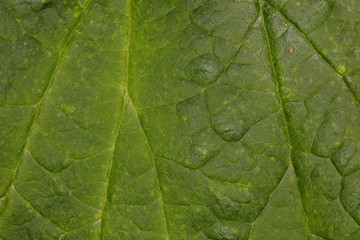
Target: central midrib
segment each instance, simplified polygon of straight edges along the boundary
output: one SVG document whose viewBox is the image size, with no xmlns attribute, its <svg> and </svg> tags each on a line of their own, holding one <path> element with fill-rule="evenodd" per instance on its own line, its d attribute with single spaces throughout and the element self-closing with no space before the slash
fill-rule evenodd
<svg viewBox="0 0 360 240">
<path fill-rule="evenodd" d="M 115 135 L 111 150 L 111 156 L 109 166 L 107 173 L 107 178 L 105 195 L 105 199 L 103 208 L 101 212 L 100 221 L 101 222 L 100 226 L 100 230 L 99 239 L 101 240 L 103 236 L 104 220 L 104 213 L 106 205 L 108 201 L 108 194 L 110 186 L 109 181 L 110 183 L 111 174 L 115 153 L 116 142 L 117 142 L 122 124 L 123 123 L 124 113 L 126 108 L 128 96 L 128 91 L 129 69 L 130 48 L 131 36 L 131 0 L 129 0 L 128 7 L 128 33 L 127 37 L 126 58 L 126 70 L 125 87 L 125 91 L 123 100 L 122 111 L 120 117 L 119 122 L 116 129 L 116 135 Z"/>
<path fill-rule="evenodd" d="M 262 19 L 262 23 L 268 51 L 270 63 L 273 75 L 275 81 L 274 81 L 276 88 L 276 95 L 278 96 L 278 100 L 280 104 L 280 108 L 282 117 L 283 118 L 284 126 L 288 141 L 289 149 L 289 155 L 290 161 L 289 165 L 281 177 L 278 184 L 273 190 L 270 195 L 267 202 L 262 210 L 258 216 L 252 224 L 249 236 L 249 239 L 251 239 L 251 235 L 255 221 L 261 216 L 264 210 L 269 202 L 272 195 L 278 187 L 282 181 L 282 180 L 288 171 L 290 167 L 294 167 L 294 165 L 292 159 L 292 149 L 290 136 L 288 128 L 288 122 L 284 109 L 284 102 L 282 98 L 281 89 L 280 90 L 281 85 L 279 77 L 277 71 L 275 67 L 272 50 L 271 43 L 266 24 L 263 7 L 263 0 L 259 0 L 259 7 L 260 15 Z M 305 215 L 306 221 L 306 225 L 308 221 L 307 216 L 304 209 L 303 202 L 302 198 L 300 193 L 300 201 L 302 205 L 302 209 Z M 296 171 L 294 171 L 295 173 L 296 175 Z"/>
<path fill-rule="evenodd" d="M 315 45 L 301 29 L 299 26 L 280 10 L 278 9 L 272 4 L 267 0 L 260 0 L 260 6 L 262 10 L 263 2 L 279 13 L 284 19 L 292 25 L 300 35 L 308 44 L 314 51 L 334 72 L 343 82 L 345 86 L 349 91 L 350 94 L 354 100 L 355 105 L 360 108 L 360 103 L 355 94 L 349 85 L 348 81 L 347 76 L 339 72 L 336 67 L 325 54 L 323 54 L 321 50 L 318 49 Z M 355 218 L 348 212 L 344 206 L 342 201 L 340 201 L 343 207 L 345 212 L 351 217 L 358 226 L 360 226 L 359 222 L 355 220 Z M 281 92 L 279 87 L 280 81 L 276 76 L 276 83 L 278 86 L 278 92 L 282 105 L 283 105 L 281 97 Z M 272 60 L 271 46 L 269 41 L 270 59 Z M 282 107 L 283 114 L 285 123 L 287 126 L 287 120 Z M 277 75 L 276 71 L 275 66 L 272 62 L 272 65 L 274 73 Z M 265 18 L 264 21 L 264 28 L 266 32 Z M 301 202 L 303 206 L 303 202 L 303 201 L 300 193 Z M 266 34 L 267 40 L 269 40 L 268 34 Z M 303 207 L 304 213 L 307 218 L 307 216 Z M 333 162 L 331 161 L 335 168 L 337 169 Z M 288 131 L 289 140 L 290 142 L 290 136 Z M 341 177 L 342 175 L 338 172 Z"/>
<path fill-rule="evenodd" d="M 108 194 L 110 186 L 111 170 L 112 170 L 115 153 L 116 143 L 118 139 L 121 128 L 124 118 L 124 113 L 127 106 L 130 103 L 134 106 L 135 113 L 140 125 L 146 141 L 146 145 L 147 145 L 151 154 L 152 159 L 158 187 L 161 204 L 161 209 L 163 214 L 166 233 L 166 240 L 170 240 L 169 231 L 168 227 L 167 220 L 164 208 L 164 202 L 162 197 L 162 193 L 160 184 L 158 172 L 156 166 L 155 160 L 155 156 L 149 142 L 146 134 L 139 117 L 137 109 L 128 92 L 129 75 L 130 63 L 130 55 L 131 33 L 131 26 L 132 22 L 131 17 L 131 8 L 132 0 L 129 0 L 128 5 L 128 33 L 127 37 L 126 58 L 126 72 L 125 85 L 124 102 L 122 107 L 122 111 L 114 140 L 112 147 L 112 150 L 110 162 L 107 174 L 108 177 L 106 185 L 105 199 L 104 206 L 101 213 L 100 221 L 101 221 L 99 238 L 100 240 L 103 238 L 103 234 L 104 214 L 106 204 L 108 200 Z"/>
</svg>

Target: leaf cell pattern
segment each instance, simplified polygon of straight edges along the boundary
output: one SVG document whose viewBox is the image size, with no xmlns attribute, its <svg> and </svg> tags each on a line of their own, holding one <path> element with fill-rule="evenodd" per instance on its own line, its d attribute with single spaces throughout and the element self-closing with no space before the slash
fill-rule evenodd
<svg viewBox="0 0 360 240">
<path fill-rule="evenodd" d="M 0 0 L 0 240 L 35 239 L 164 239 L 263 240 L 267 239 L 352 240 L 360 239 L 360 123 L 360 6 L 357 0 L 225 0 L 135 0 L 19 1 Z"/>
</svg>

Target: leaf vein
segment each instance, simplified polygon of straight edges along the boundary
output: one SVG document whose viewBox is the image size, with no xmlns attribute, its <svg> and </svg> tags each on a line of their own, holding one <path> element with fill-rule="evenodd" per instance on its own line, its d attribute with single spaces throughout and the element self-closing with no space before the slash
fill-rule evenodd
<svg viewBox="0 0 360 240">
<path fill-rule="evenodd" d="M 268 50 L 269 59 L 270 61 L 274 79 L 275 79 L 276 91 L 280 105 L 281 113 L 282 111 L 282 116 L 283 118 L 285 131 L 288 139 L 290 158 L 290 163 L 287 169 L 281 177 L 281 178 L 278 184 L 271 193 L 269 197 L 267 202 L 261 212 L 252 224 L 250 231 L 249 238 L 250 239 L 251 239 L 251 235 L 255 221 L 258 219 L 268 204 L 272 195 L 280 184 L 282 180 L 291 166 L 293 166 L 294 168 L 292 161 L 292 148 L 289 131 L 288 129 L 288 125 L 284 109 L 284 105 L 283 100 L 281 96 L 280 82 L 279 81 L 278 74 L 275 67 L 273 56 L 272 49 L 269 36 L 263 11 L 263 0 L 259 0 L 260 9 L 260 13 L 262 20 L 264 33 Z M 302 209 L 306 217 L 306 222 L 307 220 L 307 216 L 304 210 L 303 203 L 302 199 L 301 199 L 302 207 Z"/>
<path fill-rule="evenodd" d="M 167 219 L 164 208 L 164 201 L 162 196 L 162 192 L 160 184 L 158 171 L 156 165 L 155 156 L 152 149 L 150 144 L 148 140 L 148 137 L 144 129 L 144 128 L 143 124 L 142 124 L 135 106 L 129 95 L 129 100 L 133 106 L 135 110 L 136 117 L 138 118 L 139 122 L 140 125 L 145 138 L 146 144 L 148 147 L 150 151 L 152 157 L 157 183 L 159 190 L 160 199 L 162 207 L 162 211 L 164 216 L 166 230 L 167 236 L 166 240 L 170 240 L 169 231 L 168 226 Z"/>
<path fill-rule="evenodd" d="M 61 58 L 63 54 L 63 53 L 71 39 L 76 29 L 77 29 L 85 15 L 86 12 L 89 6 L 90 0 L 87 2 L 87 6 L 84 9 L 75 26 L 68 36 L 66 41 L 62 49 L 59 53 L 59 54 L 58 58 L 47 85 L 45 90 L 42 96 L 39 101 L 35 104 L 36 107 L 35 112 L 32 117 L 28 128 L 28 132 L 26 137 L 25 142 L 22 148 L 20 157 L 19 158 L 15 169 L 9 185 L 6 191 L 5 196 L 6 200 L 10 191 L 10 187 L 13 186 L 18 170 L 21 164 L 21 160 L 23 157 L 27 144 L 32 132 L 34 129 L 36 120 L 38 116 L 41 105 L 45 97 L 48 93 L 51 87 L 56 72 L 60 64 Z M 6 204 L 6 202 L 5 201 L 0 208 L 0 216 Z M 5 4 L 4 0 L 3 1 Z"/>
<path fill-rule="evenodd" d="M 15 191 L 19 196 L 23 198 L 23 200 L 29 204 L 31 208 L 32 209 L 42 217 L 53 224 L 61 230 L 65 232 L 68 232 L 63 228 L 61 227 L 57 224 L 41 213 L 41 212 L 34 208 L 30 201 L 25 198 L 13 185 L 12 187 L 13 191 Z"/>
<path fill-rule="evenodd" d="M 112 149 L 112 155 L 110 159 L 110 163 L 107 175 L 108 177 L 106 185 L 105 199 L 104 206 L 101 213 L 100 222 L 101 222 L 100 229 L 99 239 L 101 240 L 103 236 L 104 220 L 104 214 L 106 203 L 108 202 L 112 203 L 108 200 L 108 194 L 110 186 L 111 170 L 112 172 L 114 158 L 115 154 L 116 143 L 120 132 L 124 117 L 124 115 L 128 100 L 128 92 L 129 70 L 130 49 L 131 37 L 131 0 L 129 0 L 128 5 L 128 33 L 127 37 L 126 58 L 126 70 L 125 89 L 123 101 L 122 112 L 120 116 L 119 124 L 118 124 L 115 137 L 114 142 L 111 149 Z"/>
<path fill-rule="evenodd" d="M 288 21 L 298 32 L 302 37 L 308 44 L 321 58 L 343 81 L 345 85 L 354 99 L 357 106 L 360 107 L 360 99 L 357 98 L 355 93 L 353 89 L 350 86 L 347 76 L 340 72 L 327 56 L 323 53 L 321 51 L 308 37 L 295 22 L 288 17 L 283 11 L 278 9 L 272 4 L 267 0 L 264 0 L 264 2 L 276 11 Z"/>
</svg>

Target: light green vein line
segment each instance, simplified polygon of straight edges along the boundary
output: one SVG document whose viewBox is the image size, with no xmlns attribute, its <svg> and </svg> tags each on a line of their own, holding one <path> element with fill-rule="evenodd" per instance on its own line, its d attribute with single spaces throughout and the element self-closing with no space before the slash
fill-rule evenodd
<svg viewBox="0 0 360 240">
<path fill-rule="evenodd" d="M 2 0 L 2 1 L 4 4 L 4 5 L 10 13 L 12 16 L 16 21 L 18 25 L 23 33 L 27 33 L 24 29 L 20 23 L 19 19 L 17 18 L 16 17 L 14 13 L 8 6 L 5 1 L 6 0 Z"/>
<path fill-rule="evenodd" d="M 129 76 L 130 54 L 131 30 L 131 0 L 129 0 L 128 5 L 128 33 L 127 37 L 126 58 L 126 68 L 125 89 L 124 97 L 123 101 L 124 101 L 122 108 L 123 107 L 118 126 L 117 127 L 116 133 L 112 147 L 112 155 L 110 159 L 110 162 L 107 174 L 108 178 L 107 179 L 106 186 L 105 199 L 104 206 L 101 213 L 100 220 L 101 224 L 100 225 L 100 231 L 99 238 L 100 240 L 103 238 L 104 218 L 104 212 L 106 204 L 108 200 L 108 194 L 110 186 L 109 182 L 110 182 L 112 167 L 113 169 L 113 164 L 114 160 L 116 143 L 118 139 L 121 128 L 123 122 L 124 114 L 127 105 L 128 99 L 128 88 Z"/>
<path fill-rule="evenodd" d="M 8 186 L 4 197 L 5 201 L 2 205 L 0 209 L 0 215 L 1 215 L 5 205 L 6 205 L 6 200 L 10 191 L 11 187 L 14 183 L 17 173 L 22 161 L 20 160 L 23 158 L 26 147 L 28 143 L 29 138 L 31 134 L 34 129 L 35 125 L 39 112 L 42 103 L 49 91 L 52 85 L 54 78 L 56 72 L 60 64 L 64 51 L 68 45 L 75 31 L 78 27 L 82 21 L 90 4 L 90 0 L 89 0 L 86 6 L 83 10 L 81 15 L 75 25 L 75 26 L 68 36 L 66 41 L 63 47 L 59 53 L 59 55 L 55 66 L 50 77 L 48 84 L 42 96 L 39 101 L 35 104 L 36 107 L 35 112 L 31 120 L 29 125 L 30 125 L 27 136 L 26 137 L 25 142 L 21 151 L 21 154 L 11 179 L 9 186 Z"/>
<path fill-rule="evenodd" d="M 326 239 L 315 234 L 311 234 L 314 236 L 318 238 L 323 239 L 325 240 Z"/>
<path fill-rule="evenodd" d="M 119 124 L 118 124 L 116 133 L 115 137 L 114 142 L 111 149 L 112 153 L 111 155 L 109 167 L 107 173 L 107 179 L 106 186 L 105 199 L 104 206 L 101 212 L 100 219 L 100 232 L 99 239 L 101 240 L 103 236 L 104 220 L 104 212 L 106 204 L 108 200 L 108 194 L 110 186 L 109 182 L 110 182 L 111 175 L 111 171 L 113 167 L 114 158 L 115 154 L 115 150 L 116 144 L 120 131 L 121 127 L 123 122 L 124 114 L 126 107 L 128 99 L 127 88 L 126 88 L 124 96 L 124 102 L 122 108 L 123 108 L 122 111 L 120 118 Z"/>
<path fill-rule="evenodd" d="M 12 187 L 13 191 L 17 193 L 26 203 L 30 205 L 31 209 L 34 211 L 49 222 L 55 225 L 56 227 L 65 232 L 68 232 L 60 226 L 58 224 L 51 220 L 36 209 L 33 206 L 30 201 L 27 200 L 13 185 Z"/>
<path fill-rule="evenodd" d="M 264 206 L 260 212 L 260 213 L 252 223 L 251 225 L 249 237 L 249 240 L 251 240 L 251 236 L 253 229 L 254 226 L 256 222 L 262 215 L 265 209 L 270 201 L 272 196 L 281 183 L 286 174 L 289 170 L 291 166 L 291 164 L 289 164 L 289 165 L 285 172 L 282 176 L 280 180 L 273 190 L 272 191 L 269 196 L 267 201 Z"/>
<path fill-rule="evenodd" d="M 230 59 L 226 64 L 223 69 L 220 73 L 218 77 L 211 83 L 206 87 L 202 89 L 202 93 L 203 92 L 211 86 L 218 82 L 219 79 L 224 75 L 231 65 L 240 51 L 242 47 L 245 43 L 248 37 L 255 26 L 260 16 L 260 13 L 259 13 L 252 24 L 249 27 L 245 33 L 243 38 L 240 43 L 238 47 Z M 183 101 L 185 101 L 184 99 Z"/>
<path fill-rule="evenodd" d="M 262 0 L 260 0 L 260 8 L 262 21 L 265 35 L 266 43 L 269 52 L 269 56 L 270 62 L 271 67 L 275 81 L 276 89 L 276 93 L 277 93 L 283 120 L 284 122 L 285 131 L 289 142 L 289 146 L 290 152 L 290 154 L 292 149 L 291 145 L 290 136 L 288 128 L 288 124 L 286 118 L 284 108 L 284 104 L 283 100 L 281 96 L 280 83 L 279 79 L 275 66 L 273 58 L 272 50 L 268 33 L 263 12 L 263 4 Z"/>
<path fill-rule="evenodd" d="M 169 240 L 169 234 L 167 221 L 166 216 L 164 209 L 164 203 L 161 190 L 158 173 L 156 167 L 155 161 L 155 157 L 151 148 L 148 141 L 147 135 L 146 135 L 140 120 L 135 106 L 129 95 L 128 90 L 130 62 L 130 54 L 131 32 L 131 0 L 127 3 L 129 4 L 128 11 L 128 34 L 127 51 L 126 62 L 127 60 L 126 67 L 126 78 L 124 100 L 123 108 L 119 123 L 117 128 L 117 132 L 115 138 L 112 148 L 112 155 L 108 172 L 108 176 L 105 197 L 106 195 L 105 203 L 106 204 L 108 196 L 109 187 L 109 183 L 111 175 L 111 171 L 113 166 L 114 156 L 116 144 L 121 128 L 123 121 L 125 109 L 127 104 L 131 104 L 134 108 L 135 112 L 142 130 L 145 137 L 146 143 L 151 153 L 159 191 L 162 211 L 164 218 L 166 233 L 166 240 Z M 102 239 L 103 235 L 104 220 L 103 217 L 105 206 L 104 204 L 100 219 L 101 224 L 100 227 L 100 240 Z"/>
<path fill-rule="evenodd" d="M 164 200 L 163 200 L 161 188 L 159 179 L 159 175 L 157 169 L 155 160 L 155 156 L 150 144 L 149 143 L 147 135 L 145 132 L 143 125 L 140 120 L 138 113 L 138 110 L 137 110 L 135 105 L 129 95 L 129 100 L 133 106 L 135 111 L 136 117 L 137 117 L 143 133 L 145 138 L 146 144 L 148 147 L 150 151 L 152 157 L 157 183 L 159 189 L 160 201 L 161 199 L 162 212 L 164 217 L 166 230 L 167 236 L 166 240 L 170 240 L 168 225 L 167 219 L 164 208 Z"/>
<path fill-rule="evenodd" d="M 264 0 L 264 2 L 286 19 L 298 32 L 302 37 L 309 45 L 323 60 L 342 80 L 352 96 L 357 106 L 360 107 L 360 103 L 358 99 L 356 98 L 355 94 L 349 85 L 347 78 L 341 73 L 336 69 L 335 65 L 331 62 L 329 58 L 322 53 L 300 28 L 300 27 L 281 11 L 276 8 L 266 0 Z M 358 226 L 360 226 L 359 222 L 355 219 L 353 215 L 346 209 L 342 201 L 340 201 L 341 205 L 343 206 L 344 210 L 354 221 Z M 335 169 L 337 169 L 333 162 L 332 161 L 330 162 L 334 165 Z M 342 175 L 339 172 L 340 176 Z"/>
<path fill-rule="evenodd" d="M 340 72 L 328 57 L 322 52 L 316 46 L 301 29 L 298 25 L 285 14 L 280 10 L 278 9 L 272 4 L 267 0 L 264 0 L 264 2 L 277 12 L 290 23 L 308 44 L 333 71 L 341 78 L 345 85 L 348 89 L 354 100 L 356 105 L 360 108 L 360 101 L 356 96 L 355 92 L 353 90 L 350 86 L 347 76 Z"/>
<path fill-rule="evenodd" d="M 284 106 L 283 100 L 281 96 L 280 83 L 277 72 L 275 66 L 273 58 L 272 50 L 269 37 L 263 12 L 263 1 L 259 0 L 260 9 L 260 13 L 262 20 L 264 33 L 268 50 L 268 52 L 270 63 L 275 81 L 276 89 L 276 93 L 277 93 L 283 120 L 284 124 L 285 131 L 288 139 L 290 157 L 290 161 L 289 165 L 287 169 L 282 176 L 281 179 L 278 184 L 275 188 L 271 193 L 267 202 L 259 215 L 252 224 L 250 231 L 249 238 L 250 239 L 251 239 L 251 235 L 255 221 L 259 218 L 268 204 L 272 195 L 280 184 L 282 180 L 291 166 L 293 167 L 292 160 L 292 149 L 290 137 L 287 120 L 285 115 Z M 305 212 L 303 206 L 302 208 L 305 214 Z"/>
</svg>

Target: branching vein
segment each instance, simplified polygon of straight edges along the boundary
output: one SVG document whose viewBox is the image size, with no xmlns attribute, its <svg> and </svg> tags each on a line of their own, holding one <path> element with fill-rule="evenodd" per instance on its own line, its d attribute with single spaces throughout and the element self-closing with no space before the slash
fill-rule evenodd
<svg viewBox="0 0 360 240">
<path fill-rule="evenodd" d="M 74 27 L 67 37 L 67 39 L 63 47 L 60 52 L 59 52 L 57 61 L 51 75 L 50 76 L 47 86 L 40 99 L 35 105 L 36 108 L 33 116 L 31 119 L 29 126 L 28 131 L 25 142 L 22 148 L 20 158 L 18 159 L 16 167 L 13 174 L 9 185 L 5 194 L 5 196 L 6 200 L 9 194 L 10 190 L 13 185 L 19 168 L 21 164 L 21 159 L 22 159 L 30 137 L 36 125 L 35 123 L 37 119 L 41 105 L 43 101 L 47 95 L 51 87 L 56 73 L 60 65 L 61 59 L 66 48 L 67 48 L 70 41 L 75 31 L 78 27 L 82 21 L 90 4 L 90 0 L 87 3 L 86 7 L 83 9 L 82 13 Z M 0 215 L 1 215 L 5 205 L 6 205 L 6 201 L 5 203 L 3 203 L 0 209 Z"/>
</svg>

